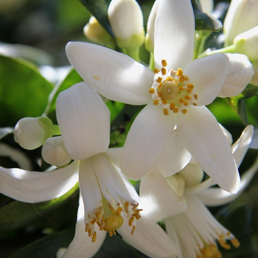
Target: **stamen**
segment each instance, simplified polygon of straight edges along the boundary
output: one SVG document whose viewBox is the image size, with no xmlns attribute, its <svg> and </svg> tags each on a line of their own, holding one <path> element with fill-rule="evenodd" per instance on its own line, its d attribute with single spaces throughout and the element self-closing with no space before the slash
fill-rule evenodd
<svg viewBox="0 0 258 258">
<path fill-rule="evenodd" d="M 167 66 L 167 62 L 164 58 L 161 62 L 162 66 L 165 67 Z"/>
<path fill-rule="evenodd" d="M 151 94 L 155 93 L 155 89 L 154 88 L 150 88 L 149 90 L 149 94 L 150 92 Z"/>
<path fill-rule="evenodd" d="M 160 72 L 160 70 L 156 68 L 152 71 L 155 73 L 155 74 Z"/>
<path fill-rule="evenodd" d="M 167 71 L 168 70 L 164 67 L 162 67 L 161 70 L 162 75 L 166 75 Z"/>
<path fill-rule="evenodd" d="M 153 103 L 154 105 L 158 105 L 159 104 L 159 100 L 154 100 Z"/>
<path fill-rule="evenodd" d="M 164 116 L 165 115 L 169 115 L 168 109 L 163 109 Z"/>
</svg>

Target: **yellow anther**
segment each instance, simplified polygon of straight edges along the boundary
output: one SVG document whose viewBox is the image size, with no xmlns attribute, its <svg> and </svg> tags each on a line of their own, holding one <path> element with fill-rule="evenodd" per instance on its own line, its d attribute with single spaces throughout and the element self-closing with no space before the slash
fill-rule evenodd
<svg viewBox="0 0 258 258">
<path fill-rule="evenodd" d="M 164 116 L 165 115 L 169 115 L 168 109 L 163 109 Z"/>
<path fill-rule="evenodd" d="M 235 238 L 231 239 L 231 241 L 232 245 L 236 248 L 238 248 L 240 245 L 239 241 Z"/>
<path fill-rule="evenodd" d="M 180 98 L 182 99 L 179 99 L 179 102 L 182 104 L 185 102 L 184 99 Z"/>
<path fill-rule="evenodd" d="M 163 84 L 164 83 L 160 83 L 158 86 L 158 90 L 160 90 L 162 88 Z"/>
<path fill-rule="evenodd" d="M 182 113 L 185 114 L 187 113 L 187 109 L 182 109 Z"/>
<path fill-rule="evenodd" d="M 167 103 L 166 99 L 161 99 L 162 103 L 166 105 Z"/>
<path fill-rule="evenodd" d="M 193 106 L 198 106 L 198 104 L 197 103 L 193 103 Z"/>
<path fill-rule="evenodd" d="M 155 89 L 154 88 L 150 88 L 149 90 L 149 94 L 150 92 L 151 94 L 155 93 Z"/>
<path fill-rule="evenodd" d="M 179 76 L 183 75 L 183 71 L 180 67 L 177 71 L 176 75 Z"/>
<path fill-rule="evenodd" d="M 128 225 L 131 226 L 132 226 L 132 224 L 134 220 L 134 216 L 132 216 L 128 221 Z"/>
<path fill-rule="evenodd" d="M 96 241 L 97 235 L 95 230 L 92 237 L 92 240 L 90 241 L 95 242 Z"/>
<path fill-rule="evenodd" d="M 162 66 L 165 67 L 167 66 L 167 62 L 164 58 L 161 62 Z"/>
<path fill-rule="evenodd" d="M 162 78 L 160 77 L 159 77 L 155 80 L 159 83 L 163 82 L 162 81 Z"/>
<path fill-rule="evenodd" d="M 131 205 L 133 210 L 135 210 L 139 205 L 139 203 L 135 202 L 137 203 L 133 203 L 132 201 Z"/>
<path fill-rule="evenodd" d="M 178 81 L 182 83 L 183 82 L 185 81 L 184 76 L 182 74 L 180 77 L 179 75 Z"/>
<path fill-rule="evenodd" d="M 162 75 L 166 75 L 167 71 L 168 70 L 164 67 L 162 67 L 161 70 Z"/>
<path fill-rule="evenodd" d="M 192 92 L 192 90 L 190 89 L 185 90 L 187 91 L 187 93 L 191 94 Z"/>
<path fill-rule="evenodd" d="M 169 77 L 166 78 L 165 81 L 173 81 L 173 78 L 169 76 Z"/>
<path fill-rule="evenodd" d="M 214 244 L 209 244 L 211 245 L 205 244 L 204 248 L 203 248 L 200 250 L 201 254 L 196 256 L 198 258 L 220 258 L 222 257 L 220 252 Z"/>
<path fill-rule="evenodd" d="M 187 88 L 193 90 L 194 89 L 194 85 L 191 83 L 189 84 L 187 84 Z"/>
<path fill-rule="evenodd" d="M 129 202 L 127 200 L 124 204 L 124 209 L 127 214 L 129 212 L 128 208 L 129 206 Z"/>
<path fill-rule="evenodd" d="M 187 100 L 191 100 L 191 96 L 187 95 L 183 97 Z"/>
<path fill-rule="evenodd" d="M 153 100 L 153 104 L 156 105 L 160 104 L 159 103 L 159 100 Z"/>
<path fill-rule="evenodd" d="M 195 100 L 198 100 L 198 96 L 199 95 L 195 94 L 194 95 Z"/>
<path fill-rule="evenodd" d="M 170 110 L 173 110 L 176 105 L 173 103 L 171 103 L 170 106 Z"/>
<path fill-rule="evenodd" d="M 131 235 L 133 235 L 136 228 L 134 225 L 132 228 Z"/>
<path fill-rule="evenodd" d="M 180 108 L 174 107 L 173 112 L 174 113 L 178 113 L 179 109 Z"/>
<path fill-rule="evenodd" d="M 161 92 L 158 92 L 157 94 L 161 99 L 162 95 Z"/>
<path fill-rule="evenodd" d="M 188 76 L 185 75 L 184 77 L 184 81 L 188 81 L 189 80 Z"/>
<path fill-rule="evenodd" d="M 184 103 L 184 106 L 188 106 L 189 104 L 188 100 L 187 102 L 186 100 Z"/>
<path fill-rule="evenodd" d="M 161 71 L 157 68 L 156 67 L 153 71 L 155 74 L 160 72 Z"/>
<path fill-rule="evenodd" d="M 122 207 L 118 207 L 116 211 L 116 214 L 120 215 L 121 211 L 122 213 L 123 208 Z"/>
</svg>

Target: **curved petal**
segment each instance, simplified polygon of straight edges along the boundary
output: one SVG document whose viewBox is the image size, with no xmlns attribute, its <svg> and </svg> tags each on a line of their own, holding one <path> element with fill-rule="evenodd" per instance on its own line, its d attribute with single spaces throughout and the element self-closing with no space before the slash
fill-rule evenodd
<svg viewBox="0 0 258 258">
<path fill-rule="evenodd" d="M 227 75 L 229 64 L 228 57 L 224 54 L 218 53 L 220 54 L 216 54 L 209 56 L 205 57 L 196 59 L 189 64 L 186 68 L 184 72 L 189 78 L 191 82 L 195 87 L 196 93 L 199 96 L 197 101 L 198 105 L 206 105 L 211 103 L 217 96 L 219 92 L 225 81 Z"/>
<path fill-rule="evenodd" d="M 157 106 L 155 106 L 151 103 L 144 108 L 139 114 L 134 121 L 130 130 L 127 136 L 122 155 L 121 162 L 121 169 L 125 176 L 129 178 L 134 180 L 138 180 L 144 176 L 153 166 L 160 156 L 170 136 L 175 124 L 174 125 L 173 116 L 165 116 L 161 108 Z"/>
<path fill-rule="evenodd" d="M 106 231 L 101 231 L 96 227 L 95 227 L 97 234 L 96 242 L 92 242 L 91 239 L 85 231 L 84 216 L 84 210 L 82 198 L 80 198 L 79 207 L 77 215 L 77 220 L 75 232 L 75 235 L 67 250 L 63 256 L 61 257 L 64 258 L 80 258 L 82 257 L 87 258 L 91 258 L 100 248 L 106 236 Z"/>
<path fill-rule="evenodd" d="M 180 137 L 185 146 L 206 173 L 215 180 L 220 187 L 227 191 L 234 193 L 238 191 L 240 180 L 238 170 L 236 165 L 229 145 L 217 121 L 210 111 L 205 107 L 190 107 L 187 114 L 178 114 L 177 121 L 178 130 L 180 133 Z"/>
<path fill-rule="evenodd" d="M 123 238 L 127 242 L 135 248 L 150 257 L 161 258 L 173 258 L 177 256 L 177 249 L 172 241 L 163 230 L 163 229 L 148 217 L 143 215 L 136 223 L 136 228 L 132 236 L 131 233 L 131 229 L 127 223 L 123 223 L 123 224 L 117 231 Z"/>
<path fill-rule="evenodd" d="M 105 152 L 107 149 L 109 144 L 110 122 L 110 113 L 108 109 L 97 92 L 96 92 L 83 81 L 60 93 L 57 99 L 56 106 L 56 110 L 57 118 L 66 150 L 71 158 L 77 160 L 82 160 L 99 153 Z"/>
<path fill-rule="evenodd" d="M 179 197 L 172 189 L 169 185 L 166 180 L 161 174 L 158 169 L 154 167 L 141 179 L 140 188 L 140 196 L 141 200 L 140 203 L 140 207 L 144 210 L 140 213 L 149 217 L 153 220 L 158 222 L 163 219 L 174 215 L 182 212 L 187 208 L 186 203 L 183 197 Z"/>
<path fill-rule="evenodd" d="M 83 79 L 96 89 L 102 95 L 112 100 L 135 105 L 139 105 L 146 104 L 151 101 L 151 96 L 148 91 L 152 84 L 154 76 L 152 71 L 143 65 L 137 62 L 128 56 L 104 47 L 93 44 L 81 42 L 69 42 L 66 47 L 66 53 L 70 62 Z"/>
<path fill-rule="evenodd" d="M 189 162 L 191 159 L 191 155 L 186 149 L 182 143 L 178 134 L 178 130 L 174 130 L 171 135 L 167 144 L 163 152 L 158 160 L 155 165 L 159 170 L 164 177 L 167 177 L 172 175 L 178 172 L 184 168 Z"/>
<path fill-rule="evenodd" d="M 254 131 L 254 127 L 251 125 L 250 125 L 245 128 L 240 137 L 231 147 L 233 156 L 235 160 L 238 167 L 239 167 L 247 151 L 252 140 L 253 133 Z"/>
<path fill-rule="evenodd" d="M 115 166 L 120 168 L 120 160 L 122 155 L 123 147 L 116 147 L 114 148 L 108 148 L 108 149 L 105 154 L 106 154 L 111 161 Z"/>
<path fill-rule="evenodd" d="M 219 97 L 233 97 L 238 95 L 241 93 L 251 80 L 254 74 L 254 70 L 252 65 L 247 57 L 247 56 L 240 54 L 225 54 L 228 56 L 229 60 L 229 67 L 225 82 L 218 94 Z"/>
<path fill-rule="evenodd" d="M 5 195 L 17 200 L 30 203 L 47 201 L 55 198 L 61 196 L 71 189 L 78 181 L 78 162 L 74 162 L 68 166 L 52 171 L 40 172 L 28 171 L 14 168 L 8 169 L 0 167 L 0 192 Z"/>
<path fill-rule="evenodd" d="M 239 190 L 237 194 L 232 194 L 223 190 L 219 188 L 212 188 L 206 189 L 201 192 L 197 193 L 197 195 L 199 198 L 205 205 L 210 206 L 216 206 L 225 204 L 230 202 L 237 198 L 246 188 L 255 174 L 258 170 L 258 159 L 256 159 L 256 160 L 252 166 L 247 170 L 241 178 L 241 180 Z"/>
<path fill-rule="evenodd" d="M 168 65 L 168 69 L 172 69 L 176 70 L 180 68 L 184 69 L 193 59 L 194 42 L 195 23 L 192 6 L 190 0 L 160 0 L 158 10 L 155 27 L 154 50 L 155 65 L 157 68 L 161 68 L 161 60 L 166 58 Z"/>
</svg>

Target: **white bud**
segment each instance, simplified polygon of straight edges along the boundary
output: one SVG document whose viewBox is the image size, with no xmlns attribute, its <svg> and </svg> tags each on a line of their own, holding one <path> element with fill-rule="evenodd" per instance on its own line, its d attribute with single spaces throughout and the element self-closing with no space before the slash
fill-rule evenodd
<svg viewBox="0 0 258 258">
<path fill-rule="evenodd" d="M 85 36 L 90 40 L 96 43 L 104 45 L 112 41 L 111 37 L 107 31 L 102 27 L 94 16 L 91 16 L 91 17 L 88 23 L 84 26 L 83 31 Z"/>
<path fill-rule="evenodd" d="M 60 167 L 67 165 L 71 160 L 66 150 L 61 136 L 57 136 L 57 137 L 48 138 L 45 142 L 42 149 L 42 156 L 45 161 L 50 164 L 55 166 Z"/>
<path fill-rule="evenodd" d="M 19 120 L 16 125 L 14 129 L 14 139 L 19 145 L 25 149 L 32 150 L 42 146 L 46 139 L 52 136 L 52 122 L 49 118 L 45 117 L 37 117 L 35 118 L 31 117 L 27 117 Z"/>
<path fill-rule="evenodd" d="M 178 174 L 171 176 L 167 178 L 166 179 L 167 182 L 172 189 L 177 195 L 178 197 L 182 197 L 184 193 L 185 183 L 184 179 Z"/>
<path fill-rule="evenodd" d="M 249 83 L 255 86 L 258 86 L 258 62 L 254 62 L 252 63 L 254 71 L 254 77 L 253 75 L 251 82 Z"/>
<path fill-rule="evenodd" d="M 236 50 L 236 52 L 246 55 L 250 60 L 251 61 L 258 61 L 258 26 L 255 27 L 245 32 L 240 34 L 234 39 L 234 43 Z"/>
<path fill-rule="evenodd" d="M 179 175 L 183 178 L 186 186 L 193 186 L 199 184 L 202 180 L 204 172 L 203 171 L 199 165 L 194 163 L 189 163 L 185 168 L 181 170 L 178 174 Z"/>
<path fill-rule="evenodd" d="M 226 39 L 227 44 L 230 45 L 233 43 L 235 37 L 244 32 L 249 30 L 254 27 L 258 25 L 258 19 L 257 15 L 258 5 L 258 1 L 256 0 L 232 0 L 229 7 L 224 23 L 224 32 Z"/>
<path fill-rule="evenodd" d="M 143 16 L 141 9 L 137 2 L 134 0 L 111 0 L 108 10 L 108 17 L 117 42 L 118 46 L 122 48 L 137 48 L 143 44 L 144 40 Z"/>
<path fill-rule="evenodd" d="M 227 76 L 223 86 L 222 87 L 218 95 L 220 97 L 233 97 L 238 95 L 241 93 L 251 80 L 254 74 L 253 66 L 252 65 L 246 56 L 241 54 L 226 54 L 229 59 L 229 66 Z"/>
</svg>

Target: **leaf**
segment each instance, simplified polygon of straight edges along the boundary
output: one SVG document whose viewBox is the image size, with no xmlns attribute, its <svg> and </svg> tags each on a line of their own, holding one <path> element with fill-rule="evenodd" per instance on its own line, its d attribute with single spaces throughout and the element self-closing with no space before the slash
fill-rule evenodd
<svg viewBox="0 0 258 258">
<path fill-rule="evenodd" d="M 41 116 L 47 104 L 48 96 L 54 86 L 44 78 L 38 71 L 37 67 L 36 67 L 27 61 L 8 57 L 0 55 L 0 111 L 0 126 L 14 126 L 18 120 L 24 117 L 34 117 Z"/>
<path fill-rule="evenodd" d="M 109 33 L 113 38 L 114 36 L 114 35 L 108 19 L 107 14 L 108 6 L 110 1 L 100 0 L 81 0 L 81 1 L 91 13 L 98 21 Z"/>
<path fill-rule="evenodd" d="M 108 107 L 110 111 L 111 117 L 111 124 L 114 120 L 119 114 L 123 109 L 125 105 L 124 103 L 117 102 L 109 100 L 105 103 Z"/>
<path fill-rule="evenodd" d="M 126 243 L 122 238 L 117 235 L 115 235 L 111 237 L 107 235 L 103 244 L 101 248 L 93 257 L 94 258 L 111 258 L 109 257 L 116 258 L 130 258 L 132 257 L 137 258 L 146 257 L 137 252 L 134 248 Z"/>
<path fill-rule="evenodd" d="M 68 229 L 58 232 L 49 234 L 41 239 L 34 242 L 27 246 L 26 246 L 14 254 L 9 257 L 10 258 L 36 258 L 34 257 L 41 258 L 55 258 L 57 252 L 60 247 L 64 247 L 69 245 L 70 241 L 71 242 L 74 235 L 74 228 L 68 228 Z"/>
<path fill-rule="evenodd" d="M 218 20 L 211 16 L 206 13 L 202 12 L 201 5 L 200 7 L 199 1 L 195 0 L 191 0 L 194 11 L 195 21 L 195 30 L 201 30 L 199 31 L 205 30 L 218 32 L 219 31 L 222 29 L 222 23 Z"/>
<path fill-rule="evenodd" d="M 61 91 L 65 90 L 77 83 L 82 81 L 82 79 L 74 69 L 72 68 L 68 74 L 63 81 L 59 84 L 55 86 L 55 87 L 49 96 L 48 102 L 48 106 L 46 108 L 45 113 L 48 114 L 51 112 L 53 112 L 55 109 L 56 103 L 56 99 L 58 95 Z"/>
</svg>

